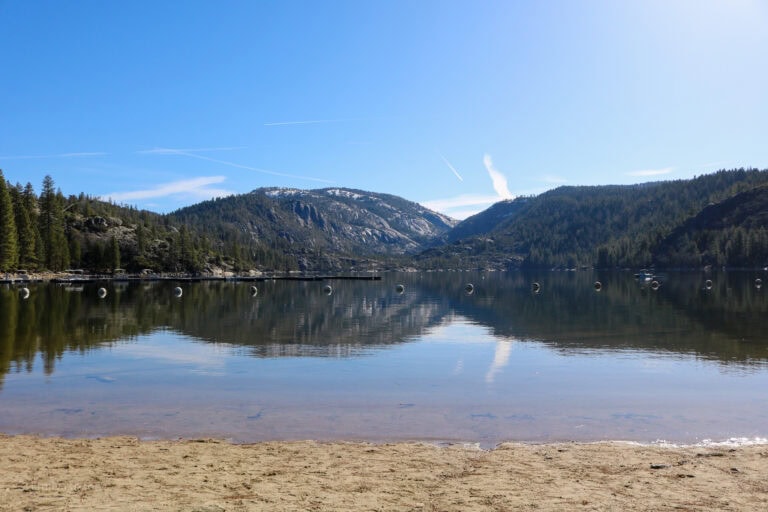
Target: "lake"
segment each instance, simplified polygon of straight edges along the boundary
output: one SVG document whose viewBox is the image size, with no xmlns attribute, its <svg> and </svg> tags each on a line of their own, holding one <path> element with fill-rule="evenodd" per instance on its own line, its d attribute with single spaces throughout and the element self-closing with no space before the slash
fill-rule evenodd
<svg viewBox="0 0 768 512">
<path fill-rule="evenodd" d="M 87 437 L 126 434 L 147 438 L 222 437 L 238 442 L 288 439 L 467 442 L 490 446 L 505 440 L 528 442 L 622 440 L 644 442 L 695 443 L 705 441 L 766 442 L 768 429 L 768 289 L 756 286 L 755 278 L 768 279 L 764 272 L 671 273 L 661 276 L 658 290 L 626 273 L 578 272 L 459 272 L 383 274 L 381 281 L 168 282 L 97 283 L 74 286 L 30 283 L 28 299 L 15 286 L 0 286 L 0 432 Z M 184 288 L 180 298 L 173 292 L 176 286 Z"/>
</svg>

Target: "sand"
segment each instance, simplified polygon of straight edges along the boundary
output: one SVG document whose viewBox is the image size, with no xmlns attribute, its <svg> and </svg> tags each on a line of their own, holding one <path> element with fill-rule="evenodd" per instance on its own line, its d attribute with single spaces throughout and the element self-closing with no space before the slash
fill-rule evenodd
<svg viewBox="0 0 768 512">
<path fill-rule="evenodd" d="M 417 443 L 377 444 L 353 443 L 275 442 L 241 445 L 215 440 L 141 441 L 125 436 L 89 440 L 0 435 L 0 510 L 142 510 L 229 511 L 252 510 L 401 510 L 405 511 L 534 510 L 768 510 L 768 446 L 668 448 L 617 443 L 525 445 L 507 443 L 487 452 L 471 446 L 442 447 Z"/>
</svg>

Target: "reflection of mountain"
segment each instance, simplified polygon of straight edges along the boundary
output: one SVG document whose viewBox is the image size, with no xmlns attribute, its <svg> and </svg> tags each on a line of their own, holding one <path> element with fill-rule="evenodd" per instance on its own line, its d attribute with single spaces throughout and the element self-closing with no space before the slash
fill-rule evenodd
<svg viewBox="0 0 768 512">
<path fill-rule="evenodd" d="M 206 341 L 227 343 L 247 347 L 252 354 L 261 356 L 298 355 L 342 355 L 367 347 L 393 344 L 421 334 L 425 328 L 437 322 L 448 312 L 447 305 L 423 300 L 423 294 L 414 289 L 402 294 L 395 293 L 394 287 L 379 282 L 361 281 L 332 282 L 333 292 L 328 296 L 323 289 L 326 283 L 273 281 L 259 284 L 258 294 L 254 297 L 250 295 L 250 286 L 227 283 L 213 283 L 194 286 L 185 291 L 183 299 L 170 305 L 168 325 L 176 330 Z"/>
<path fill-rule="evenodd" d="M 205 341 L 239 346 L 253 356 L 346 356 L 414 339 L 447 317 L 459 315 L 486 326 L 502 339 L 539 340 L 566 354 L 585 349 L 624 350 L 682 353 L 739 365 L 766 364 L 768 357 L 767 289 L 756 289 L 752 275 L 734 273 L 711 276 L 713 287 L 706 291 L 702 274 L 669 274 L 658 291 L 643 288 L 627 273 L 601 274 L 602 290 L 596 293 L 592 285 L 597 276 L 590 272 L 543 272 L 538 274 L 517 272 L 481 275 L 461 273 L 388 274 L 383 281 L 334 281 L 332 295 L 323 293 L 324 282 L 260 282 L 257 296 L 251 296 L 250 285 L 220 282 L 184 285 L 183 297 L 174 297 L 172 282 L 109 286 L 106 299 L 97 298 L 98 285 L 88 285 L 78 292 L 56 285 L 33 285 L 29 299 L 22 299 L 15 288 L 0 287 L 0 386 L 5 373 L 31 368 L 39 352 L 47 374 L 53 371 L 55 362 L 67 351 L 83 352 L 165 328 Z M 510 345 L 498 346 L 498 366 L 509 356 Z M 530 288 L 534 281 L 541 283 L 541 292 L 535 295 Z M 398 294 L 394 284 L 403 283 L 406 292 Z M 475 285 L 471 294 L 464 289 L 469 281 Z"/>
</svg>

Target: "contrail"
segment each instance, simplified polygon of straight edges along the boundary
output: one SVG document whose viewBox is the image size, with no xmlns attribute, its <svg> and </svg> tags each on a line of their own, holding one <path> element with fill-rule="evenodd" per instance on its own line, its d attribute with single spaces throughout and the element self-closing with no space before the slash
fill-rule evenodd
<svg viewBox="0 0 768 512">
<path fill-rule="evenodd" d="M 326 120 L 308 120 L 292 121 L 272 122 L 264 123 L 264 126 L 274 126 L 297 125 L 312 124 L 333 123 L 349 121 L 352 121 L 356 119 L 328 119 Z"/>
<path fill-rule="evenodd" d="M 27 155 L 5 156 L 0 156 L 0 159 L 5 160 L 15 160 L 38 159 L 68 158 L 76 158 L 100 156 L 105 156 L 109 154 L 105 152 L 74 152 L 70 153 L 66 153 L 47 155 Z"/>
<path fill-rule="evenodd" d="M 212 176 L 208 177 L 199 177 L 188 180 L 182 180 L 168 183 L 160 184 L 153 188 L 126 192 L 117 192 L 101 196 L 102 200 L 106 200 L 110 199 L 118 201 L 133 200 L 141 200 L 151 198 L 163 197 L 171 195 L 184 193 L 197 195 L 203 197 L 220 197 L 232 194 L 230 191 L 219 189 L 211 189 L 207 188 L 208 185 L 220 183 L 227 179 L 223 176 Z"/>
<path fill-rule="evenodd" d="M 215 147 L 193 148 L 174 149 L 162 148 L 153 148 L 155 149 L 137 151 L 138 154 L 172 154 L 180 152 L 187 152 L 192 153 L 201 152 L 224 151 L 230 151 L 234 150 L 245 149 L 247 146 L 238 146 L 236 147 Z"/>
<path fill-rule="evenodd" d="M 334 183 L 333 181 L 325 179 L 283 173 L 257 168 L 204 156 L 179 150 L 168 149 L 166 154 L 175 154 L 212 162 L 233 167 L 262 173 L 272 175 L 306 180 L 327 183 Z"/>
<path fill-rule="evenodd" d="M 451 170 L 460 181 L 463 181 L 463 178 L 458 172 L 444 156 L 438 151 L 438 154 L 445 163 Z"/>
</svg>

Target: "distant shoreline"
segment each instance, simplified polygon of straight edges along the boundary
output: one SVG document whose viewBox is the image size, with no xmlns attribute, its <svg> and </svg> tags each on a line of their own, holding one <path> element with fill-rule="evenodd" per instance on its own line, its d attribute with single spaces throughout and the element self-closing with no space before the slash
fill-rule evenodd
<svg viewBox="0 0 768 512">
<path fill-rule="evenodd" d="M 377 281 L 382 279 L 380 275 L 367 272 L 335 274 L 286 274 L 234 275 L 228 276 L 180 274 L 168 273 L 143 275 L 133 274 L 118 275 L 100 274 L 74 274 L 61 272 L 50 272 L 48 273 L 16 274 L 0 274 L 0 284 L 16 284 L 50 282 L 68 284 L 82 284 L 96 282 L 142 282 L 163 281 L 186 282 L 218 281 L 251 282 L 261 282 L 275 280 L 298 281 L 358 280 L 367 281 Z"/>
</svg>

